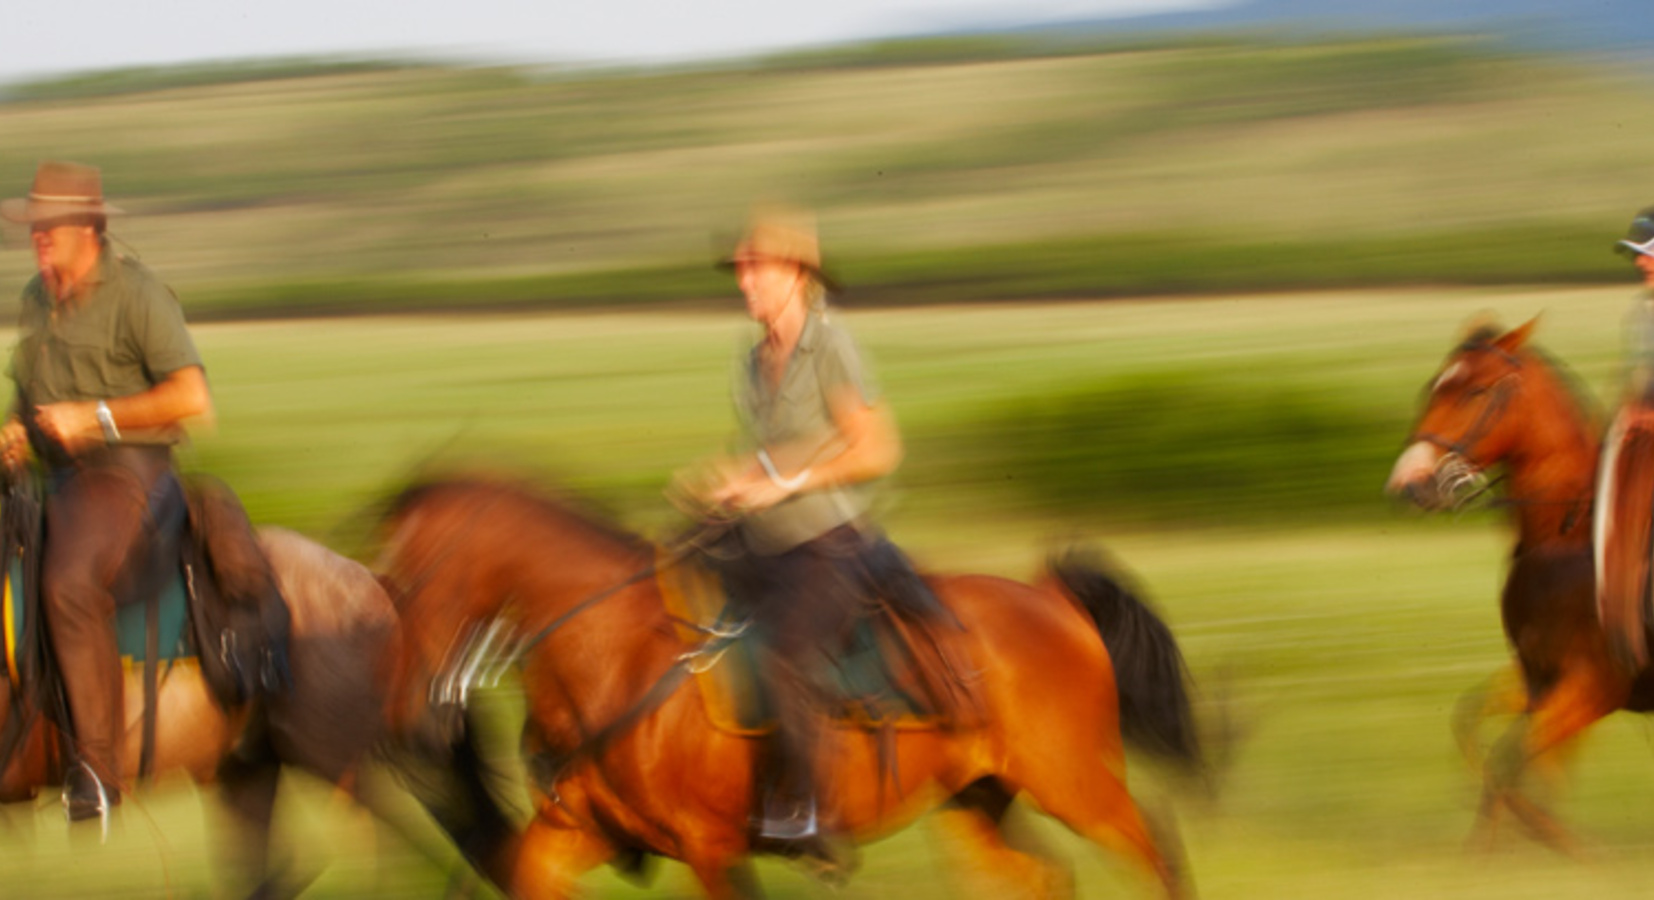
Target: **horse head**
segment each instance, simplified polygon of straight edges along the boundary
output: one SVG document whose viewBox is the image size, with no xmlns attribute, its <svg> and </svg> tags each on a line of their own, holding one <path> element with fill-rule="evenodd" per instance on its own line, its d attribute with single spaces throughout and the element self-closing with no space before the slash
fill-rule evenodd
<svg viewBox="0 0 1654 900">
<path fill-rule="evenodd" d="M 1597 452 L 1597 439 L 1590 405 L 1543 353 L 1529 344 L 1537 319 L 1507 331 L 1485 324 L 1471 328 L 1424 390 L 1423 409 L 1388 480 L 1387 490 L 1431 510 L 1460 508 L 1486 493 L 1490 470 L 1502 467 L 1508 502 L 1517 509 L 1525 537 L 1537 540 L 1588 540 L 1588 510 Z"/>
<path fill-rule="evenodd" d="M 460 664 L 454 662 L 465 637 L 489 611 L 468 609 L 469 602 L 483 595 L 460 586 L 461 567 L 454 565 L 451 538 L 471 516 L 463 512 L 449 512 L 432 486 L 417 486 L 401 493 L 381 524 L 383 546 L 373 568 L 392 597 L 404 626 L 403 642 L 395 662 L 387 708 L 391 729 L 402 738 L 433 749 L 450 746 L 463 726 L 461 696 L 447 683 Z"/>
<path fill-rule="evenodd" d="M 376 567 L 390 584 L 405 632 L 390 708 L 392 722 L 403 734 L 448 743 L 457 735 L 473 691 L 497 683 L 505 673 L 548 651 L 550 642 L 582 643 L 571 635 L 600 614 L 592 606 L 612 607 L 609 597 L 647 575 L 652 557 L 648 544 L 577 509 L 567 500 L 517 480 L 491 476 L 464 476 L 424 482 L 402 492 L 381 524 L 385 544 Z"/>
<path fill-rule="evenodd" d="M 1387 490 L 1430 510 L 1458 508 L 1480 494 L 1488 484 L 1487 470 L 1504 460 L 1521 438 L 1522 419 L 1517 399 L 1532 368 L 1523 350 L 1538 320 L 1532 320 L 1506 333 L 1486 324 L 1473 327 L 1453 351 L 1424 391 L 1424 407 L 1389 478 Z"/>
</svg>

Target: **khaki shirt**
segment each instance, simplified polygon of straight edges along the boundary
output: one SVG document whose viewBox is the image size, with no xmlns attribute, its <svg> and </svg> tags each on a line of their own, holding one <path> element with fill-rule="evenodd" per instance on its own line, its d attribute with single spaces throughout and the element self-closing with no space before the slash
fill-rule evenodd
<svg viewBox="0 0 1654 900">
<path fill-rule="evenodd" d="M 8 371 L 17 388 L 20 411 L 29 422 L 28 409 L 57 402 L 113 399 L 144 392 L 181 368 L 202 365 L 174 292 L 138 261 L 115 254 L 106 240 L 97 265 L 80 288 L 81 294 L 74 302 L 58 305 L 39 274 L 23 290 L 18 338 Z M 123 443 L 174 444 L 182 438 L 182 428 L 176 427 L 122 431 Z"/>
<path fill-rule="evenodd" d="M 1645 398 L 1654 387 L 1654 293 L 1644 290 L 1639 292 L 1627 314 L 1624 332 L 1625 338 L 1625 357 L 1628 370 L 1627 377 L 1627 386 L 1630 398 Z"/>
<path fill-rule="evenodd" d="M 830 410 L 830 397 L 845 385 L 855 389 L 869 405 L 877 397 L 853 339 L 818 311 L 810 314 L 778 386 L 772 386 L 762 373 L 759 348 L 754 346 L 738 370 L 734 399 L 749 449 L 768 448 L 782 476 L 788 476 L 838 452 L 832 445 L 841 439 Z M 778 554 L 864 516 L 870 504 L 865 486 L 843 486 L 803 493 L 747 517 L 742 528 L 750 550 L 763 555 Z M 785 458 L 774 449 L 786 445 L 802 445 L 805 451 Z"/>
</svg>

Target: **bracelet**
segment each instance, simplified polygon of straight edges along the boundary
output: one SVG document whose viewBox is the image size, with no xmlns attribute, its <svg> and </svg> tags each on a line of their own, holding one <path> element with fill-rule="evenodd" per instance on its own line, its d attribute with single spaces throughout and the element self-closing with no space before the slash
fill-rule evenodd
<svg viewBox="0 0 1654 900">
<path fill-rule="evenodd" d="M 107 443 L 115 443 L 120 441 L 120 433 L 106 401 L 100 399 L 96 406 L 96 417 Z"/>
<path fill-rule="evenodd" d="M 757 454 L 758 460 L 773 484 L 789 492 L 795 492 L 802 488 L 811 474 L 811 470 L 806 468 L 791 478 L 783 478 L 774 465 L 766 449 L 760 449 Z"/>
</svg>

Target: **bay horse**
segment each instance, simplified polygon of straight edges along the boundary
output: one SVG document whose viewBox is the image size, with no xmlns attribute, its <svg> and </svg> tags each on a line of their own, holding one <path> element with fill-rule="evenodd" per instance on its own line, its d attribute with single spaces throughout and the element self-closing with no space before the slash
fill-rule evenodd
<svg viewBox="0 0 1654 900">
<path fill-rule="evenodd" d="M 470 843 L 470 857 L 481 872 L 512 897 L 567 897 L 580 874 L 599 865 L 658 855 L 684 862 L 713 899 L 759 896 L 750 862 L 756 738 L 720 729 L 709 715 L 698 679 L 682 677 L 682 668 L 701 655 L 679 635 L 655 577 L 658 548 L 560 500 L 509 478 L 467 476 L 425 481 L 402 492 L 385 515 L 386 545 L 377 568 L 394 585 L 405 630 L 405 651 L 391 706 L 392 726 L 415 731 L 454 716 L 474 673 L 491 668 L 477 645 L 510 646 L 519 666 L 528 708 L 524 739 L 537 794 L 534 818 L 521 832 L 502 830 L 496 813 L 478 827 L 493 837 Z M 1188 890 L 1178 853 L 1167 853 L 1127 790 L 1122 736 L 1195 770 L 1202 762 L 1180 653 L 1169 629 L 1141 602 L 1095 566 L 1059 565 L 1036 585 L 985 575 L 929 576 L 929 585 L 964 627 L 955 633 L 979 668 L 980 721 L 955 728 L 903 728 L 883 735 L 840 723 L 825 730 L 820 792 L 822 818 L 858 842 L 889 834 L 934 808 L 966 837 L 989 867 L 1051 896 L 1073 890 L 1060 868 L 1009 846 L 1000 826 L 1014 798 L 1022 793 L 1078 834 L 1125 856 L 1175 898 Z"/>
<path fill-rule="evenodd" d="M 231 815 L 234 845 L 254 896 L 277 896 L 292 888 L 270 864 L 269 840 L 280 770 L 286 765 L 299 767 L 361 798 L 356 773 L 383 735 L 385 686 L 400 639 L 395 607 L 372 571 L 295 532 L 266 526 L 255 533 L 292 615 L 288 654 L 291 684 L 284 693 L 237 705 L 221 707 L 194 659 L 163 666 L 157 683 L 154 743 L 146 760 L 143 745 L 145 694 L 139 664 L 127 670 L 124 689 L 126 732 L 119 752 L 123 786 L 130 788 L 145 767 L 156 774 L 180 772 L 203 784 L 216 783 Z M 63 784 L 67 738 L 47 713 L 52 701 L 39 681 L 0 668 L 0 802 L 26 800 L 45 787 Z M 14 491 L 5 500 L 8 531 L 17 526 L 28 498 Z"/>
<path fill-rule="evenodd" d="M 1487 325 L 1474 329 L 1454 348 L 1424 393 L 1423 409 L 1388 480 L 1387 489 L 1429 509 L 1450 509 L 1490 489 L 1489 472 L 1502 468 L 1505 501 L 1516 524 L 1517 539 L 1501 598 L 1501 619 L 1519 677 L 1504 680 L 1492 696 L 1473 695 L 1461 704 L 1457 727 L 1462 746 L 1470 747 L 1479 721 L 1496 712 L 1515 712 L 1517 718 L 1479 763 L 1484 781 L 1475 834 L 1490 840 L 1501 810 L 1507 810 L 1538 839 L 1566 853 L 1576 849 L 1570 834 L 1547 810 L 1521 789 L 1522 774 L 1554 761 L 1559 750 L 1593 723 L 1617 710 L 1654 711 L 1654 671 L 1622 665 L 1598 617 L 1593 546 L 1593 501 L 1600 443 L 1597 418 L 1587 398 L 1530 341 L 1536 320 L 1505 332 Z"/>
</svg>

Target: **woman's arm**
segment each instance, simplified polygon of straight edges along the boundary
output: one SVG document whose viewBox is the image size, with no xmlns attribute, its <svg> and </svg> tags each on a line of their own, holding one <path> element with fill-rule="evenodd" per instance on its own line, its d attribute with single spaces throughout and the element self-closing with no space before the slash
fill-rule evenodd
<svg viewBox="0 0 1654 900">
<path fill-rule="evenodd" d="M 903 447 L 893 414 L 883 401 L 867 402 L 855 386 L 844 385 L 834 391 L 827 404 L 837 433 L 828 443 L 795 444 L 761 449 L 733 467 L 736 471 L 706 497 L 714 505 L 750 512 L 770 507 L 795 494 L 864 482 L 892 473 L 903 456 Z"/>
</svg>

